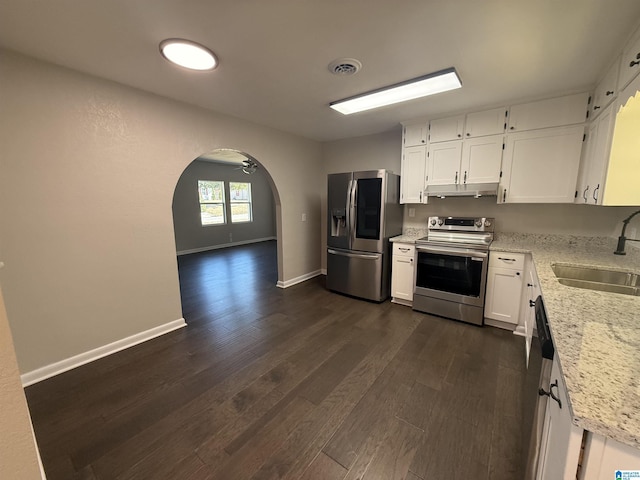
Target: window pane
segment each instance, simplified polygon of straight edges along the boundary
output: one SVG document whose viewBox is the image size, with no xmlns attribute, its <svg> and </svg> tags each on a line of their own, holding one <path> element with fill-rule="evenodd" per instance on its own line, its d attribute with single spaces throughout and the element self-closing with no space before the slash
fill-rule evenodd
<svg viewBox="0 0 640 480">
<path fill-rule="evenodd" d="M 231 211 L 232 223 L 245 222 L 249 222 L 252 220 L 251 215 L 251 205 L 248 203 L 231 203 Z"/>
<path fill-rule="evenodd" d="M 224 214 L 224 209 L 223 204 L 200 204 L 201 216 L 201 221 L 202 225 L 210 225 L 223 224 L 225 223 Z"/>
<path fill-rule="evenodd" d="M 251 202 L 251 196 L 250 183 L 230 182 L 230 198 L 231 202 L 239 201 L 242 202 Z"/>
<path fill-rule="evenodd" d="M 198 180 L 198 185 L 199 199 L 200 203 L 206 203 L 213 202 L 217 203 L 224 202 L 224 182 L 220 181 L 206 181 Z"/>
</svg>

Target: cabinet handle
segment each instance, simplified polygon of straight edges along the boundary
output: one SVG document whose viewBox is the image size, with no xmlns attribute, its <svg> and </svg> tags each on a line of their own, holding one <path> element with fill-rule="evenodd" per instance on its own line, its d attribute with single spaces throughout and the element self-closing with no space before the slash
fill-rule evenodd
<svg viewBox="0 0 640 480">
<path fill-rule="evenodd" d="M 533 287 L 534 285 L 535 284 L 527 283 L 527 287 Z"/>
<path fill-rule="evenodd" d="M 593 109 L 594 111 L 601 108 L 600 106 L 594 106 Z"/>
<path fill-rule="evenodd" d="M 419 192 L 419 198 L 421 204 L 422 202 L 422 191 Z"/>
<path fill-rule="evenodd" d="M 535 301 L 533 300 L 529 300 L 529 303 L 530 307 L 535 307 Z"/>
<path fill-rule="evenodd" d="M 633 67 L 640 64 L 640 61 L 631 61 L 629 65 L 629 67 Z"/>
<path fill-rule="evenodd" d="M 410 251 L 410 248 L 406 248 L 400 247 L 398 249 L 403 252 L 407 252 Z"/>
<path fill-rule="evenodd" d="M 467 171 L 464 171 L 464 184 L 468 183 L 467 182 Z"/>
<path fill-rule="evenodd" d="M 511 125 L 510 130 L 514 130 L 515 128 L 516 127 L 512 126 Z"/>
<path fill-rule="evenodd" d="M 503 192 L 503 202 L 507 201 L 506 200 L 507 189 L 505 188 Z"/>
<path fill-rule="evenodd" d="M 614 93 L 614 91 L 606 91 L 605 95 L 608 96 L 613 95 Z"/>
<path fill-rule="evenodd" d="M 456 171 L 454 183 L 457 184 L 458 182 L 458 171 Z"/>
<path fill-rule="evenodd" d="M 468 133 L 467 131 L 466 136 L 469 137 L 470 135 L 469 131 Z"/>
<path fill-rule="evenodd" d="M 499 260 L 511 262 L 515 262 L 516 260 L 517 259 L 502 257 L 498 257 Z"/>
<path fill-rule="evenodd" d="M 595 189 L 594 188 L 593 197 L 594 200 L 597 204 L 598 198 L 598 192 L 600 185 L 599 187 L 599 183 Z"/>
<path fill-rule="evenodd" d="M 586 194 L 589 189 L 589 186 L 587 186 L 583 192 L 583 198 L 585 202 L 585 204 L 588 200 Z"/>
<path fill-rule="evenodd" d="M 463 136 L 461 134 L 457 134 L 457 137 L 460 138 Z"/>
<path fill-rule="evenodd" d="M 559 397 L 554 394 L 552 390 L 554 387 L 558 388 L 558 380 L 556 379 L 554 383 L 550 385 L 549 390 L 547 393 L 544 389 L 540 388 L 538 392 L 540 396 L 548 396 L 554 400 L 558 403 L 560 410 L 562 407 L 562 403 Z"/>
</svg>

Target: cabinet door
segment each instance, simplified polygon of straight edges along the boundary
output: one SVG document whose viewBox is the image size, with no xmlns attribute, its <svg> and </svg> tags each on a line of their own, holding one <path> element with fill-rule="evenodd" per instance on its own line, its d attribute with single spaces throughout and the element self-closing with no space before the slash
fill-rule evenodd
<svg viewBox="0 0 640 480">
<path fill-rule="evenodd" d="M 422 123 L 405 125 L 403 129 L 403 146 L 406 147 L 415 146 L 426 145 L 428 133 L 428 123 L 424 122 Z"/>
<path fill-rule="evenodd" d="M 626 87 L 638 74 L 640 71 L 640 27 L 630 40 L 622 54 L 619 75 L 618 88 L 620 91 Z"/>
<path fill-rule="evenodd" d="M 585 122 L 587 117 L 589 93 L 585 93 L 577 94 L 553 98 L 545 100 L 512 106 L 509 111 L 508 127 L 507 132 L 517 132 L 559 126 L 576 124 Z"/>
<path fill-rule="evenodd" d="M 495 267 L 489 267 L 488 272 L 485 302 L 485 317 L 516 325 L 518 324 L 521 294 L 522 294 L 522 272 L 519 270 Z"/>
<path fill-rule="evenodd" d="M 466 118 L 464 138 L 473 138 L 481 136 L 500 134 L 504 132 L 506 124 L 507 112 L 506 108 L 502 107 L 495 109 L 467 114 Z"/>
<path fill-rule="evenodd" d="M 609 68 L 596 87 L 593 98 L 591 109 L 591 118 L 594 119 L 616 98 L 617 92 L 617 83 L 620 59 L 618 58 Z"/>
<path fill-rule="evenodd" d="M 550 383 L 558 385 L 551 388 L 552 393 L 560 400 L 561 404 L 557 401 L 549 398 L 547 402 L 542 439 L 541 451 L 537 477 L 541 480 L 567 480 L 576 478 L 583 431 L 572 423 L 566 391 L 556 355 L 553 364 Z"/>
<path fill-rule="evenodd" d="M 597 140 L 598 120 L 591 123 L 587 129 L 586 140 L 584 146 L 579 169 L 578 180 L 576 186 L 576 195 L 574 203 L 583 204 L 588 204 L 593 192 L 595 186 L 592 182 L 592 172 L 593 166 L 595 145 Z"/>
<path fill-rule="evenodd" d="M 429 142 L 431 143 L 449 141 L 458 139 L 462 139 L 464 126 L 464 115 L 433 120 L 430 121 L 429 134 Z"/>
<path fill-rule="evenodd" d="M 589 141 L 593 141 L 593 145 L 590 151 L 591 157 L 588 166 L 587 183 L 592 187 L 587 196 L 587 203 L 601 205 L 602 203 L 605 178 L 610 155 L 614 120 L 613 109 L 611 105 L 604 110 L 594 123 L 595 127 L 592 133 L 593 137 Z"/>
<path fill-rule="evenodd" d="M 482 183 L 499 182 L 503 150 L 503 143 L 504 139 L 503 135 L 494 135 L 477 138 L 465 139 L 463 143 L 461 168 L 462 174 L 462 179 L 459 183 Z"/>
<path fill-rule="evenodd" d="M 580 126 L 554 128 L 507 135 L 503 164 L 503 174 L 498 201 L 510 203 L 573 203 L 584 135 L 584 126 Z"/>
<path fill-rule="evenodd" d="M 427 157 L 428 171 L 427 184 L 433 185 L 452 184 L 457 183 L 461 179 L 460 170 L 460 165 L 462 150 L 462 141 L 454 141 L 450 142 L 445 142 L 429 145 Z"/>
<path fill-rule="evenodd" d="M 425 183 L 426 155 L 426 147 L 422 146 L 412 147 L 404 148 L 401 169 L 401 182 L 400 203 L 406 204 L 407 203 L 422 203 L 423 193 Z"/>
<path fill-rule="evenodd" d="M 414 258 L 409 256 L 402 256 L 394 255 L 393 260 L 391 282 L 391 297 L 407 301 L 412 301 L 413 297 L 414 281 Z"/>
</svg>

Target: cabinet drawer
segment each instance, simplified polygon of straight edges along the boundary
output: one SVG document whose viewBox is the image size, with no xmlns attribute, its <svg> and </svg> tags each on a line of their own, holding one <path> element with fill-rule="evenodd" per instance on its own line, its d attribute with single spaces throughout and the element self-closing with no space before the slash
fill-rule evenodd
<svg viewBox="0 0 640 480">
<path fill-rule="evenodd" d="M 519 253 L 502 252 L 496 251 L 491 251 L 489 258 L 489 268 L 493 267 L 506 268 L 512 268 L 510 269 L 520 270 L 524 268 L 525 254 Z"/>
<path fill-rule="evenodd" d="M 398 243 L 394 242 L 393 245 L 393 256 L 403 256 L 414 257 L 415 251 L 415 245 L 411 244 L 402 243 Z"/>
</svg>

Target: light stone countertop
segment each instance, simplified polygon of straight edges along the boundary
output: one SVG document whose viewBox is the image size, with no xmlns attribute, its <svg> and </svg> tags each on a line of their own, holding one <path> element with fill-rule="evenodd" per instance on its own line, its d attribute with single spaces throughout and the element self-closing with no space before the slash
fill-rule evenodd
<svg viewBox="0 0 640 480">
<path fill-rule="evenodd" d="M 427 235 L 428 231 L 426 228 L 422 229 L 414 228 L 408 228 L 404 229 L 402 234 L 398 236 L 392 237 L 388 240 L 391 242 L 406 243 L 415 244 L 416 240 L 423 237 Z"/>
<path fill-rule="evenodd" d="M 489 250 L 532 254 L 538 275 L 552 336 L 567 389 L 574 423 L 579 427 L 640 449 L 640 297 L 582 289 L 560 285 L 551 267 L 552 262 L 594 266 L 640 273 L 640 251 L 627 243 L 627 256 L 613 255 L 617 240 L 605 237 L 590 237 L 497 233 Z"/>
</svg>

